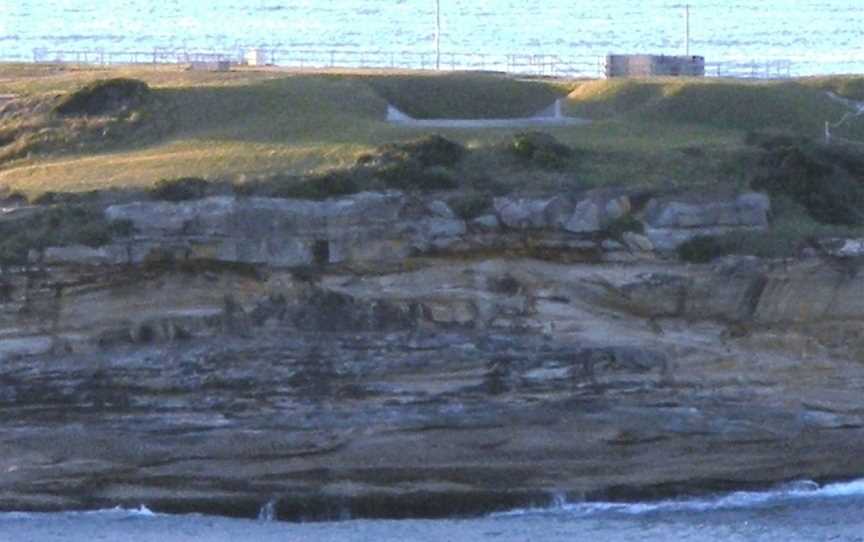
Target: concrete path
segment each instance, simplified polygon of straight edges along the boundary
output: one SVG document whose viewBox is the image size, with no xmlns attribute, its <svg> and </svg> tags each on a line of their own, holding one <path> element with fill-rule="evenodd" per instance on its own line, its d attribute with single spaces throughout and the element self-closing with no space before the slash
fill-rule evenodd
<svg viewBox="0 0 864 542">
<path fill-rule="evenodd" d="M 565 126 L 590 124 L 591 120 L 575 117 L 570 117 L 562 115 L 561 98 L 554 103 L 554 104 L 530 117 L 514 118 L 454 119 L 445 118 L 433 119 L 417 119 L 410 116 L 393 106 L 388 104 L 387 121 L 392 124 L 414 127 L 449 128 L 495 128 L 545 126 Z"/>
</svg>

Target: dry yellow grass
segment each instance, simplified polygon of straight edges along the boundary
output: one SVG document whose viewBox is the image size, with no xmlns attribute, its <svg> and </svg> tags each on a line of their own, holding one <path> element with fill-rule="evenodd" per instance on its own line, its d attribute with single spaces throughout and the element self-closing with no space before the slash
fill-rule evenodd
<svg viewBox="0 0 864 542">
<path fill-rule="evenodd" d="M 724 170 L 729 157 L 744 148 L 743 139 L 748 125 L 738 125 L 736 114 L 752 123 L 750 108 L 725 108 L 723 122 L 707 122 L 703 111 L 706 99 L 735 105 L 741 95 L 753 97 L 753 107 L 779 100 L 782 113 L 774 127 L 799 130 L 820 115 L 835 113 L 835 105 L 813 101 L 827 88 L 857 93 L 862 78 L 804 80 L 783 84 L 757 84 L 728 81 L 674 80 L 573 82 L 569 81 L 521 82 L 501 76 L 470 74 L 449 77 L 425 73 L 390 71 L 287 71 L 275 69 L 240 69 L 227 72 L 188 71 L 174 67 L 74 68 L 48 65 L 0 64 L 0 93 L 48 97 L 67 93 L 97 79 L 124 77 L 142 79 L 156 90 L 157 104 L 147 115 L 145 137 L 115 145 L 64 148 L 0 164 L 0 185 L 34 194 L 45 191 L 83 190 L 123 186 L 147 186 L 163 178 L 186 176 L 227 179 L 276 173 L 303 173 L 352 164 L 358 155 L 380 144 L 434 132 L 478 147 L 508 139 L 516 129 L 428 130 L 394 126 L 385 122 L 386 102 L 376 90 L 386 87 L 388 94 L 397 95 L 402 87 L 413 93 L 409 98 L 417 103 L 419 83 L 434 77 L 437 108 L 448 108 L 447 92 L 457 97 L 459 114 L 468 115 L 474 99 L 480 112 L 485 90 L 496 78 L 528 107 L 539 99 L 571 90 L 570 111 L 594 115 L 598 120 L 592 125 L 548 129 L 553 135 L 590 156 L 576 174 L 586 184 L 645 182 L 709 182 L 737 175 Z M 669 119 L 656 115 L 650 107 L 662 100 Z"/>
<path fill-rule="evenodd" d="M 147 149 L 106 153 L 94 156 L 80 156 L 41 160 L 0 171 L 0 184 L 32 195 L 47 191 L 81 191 L 112 187 L 146 187 L 160 179 L 188 176 L 201 176 L 212 179 L 238 180 L 242 175 L 265 175 L 278 172 L 303 173 L 329 167 L 348 166 L 366 147 L 347 145 L 287 145 L 197 140 L 168 143 Z"/>
</svg>

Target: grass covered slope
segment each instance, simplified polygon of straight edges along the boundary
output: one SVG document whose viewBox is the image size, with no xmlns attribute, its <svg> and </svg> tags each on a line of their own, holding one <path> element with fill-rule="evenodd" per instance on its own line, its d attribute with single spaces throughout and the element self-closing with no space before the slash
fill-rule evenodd
<svg viewBox="0 0 864 542">
<path fill-rule="evenodd" d="M 404 112 L 416 118 L 515 118 L 532 116 L 566 95 L 572 84 L 522 80 L 486 73 L 446 73 L 442 74 L 403 74 L 379 75 L 364 79 L 383 98 Z"/>
<path fill-rule="evenodd" d="M 165 68 L 148 68 L 80 71 L 17 68 L 11 71 L 18 76 L 0 81 L 0 93 L 15 93 L 36 104 L 31 115 L 0 115 L 0 135 L 8 133 L 7 141 L 0 140 L 0 185 L 34 194 L 48 190 L 84 190 L 112 186 L 147 186 L 164 177 L 196 176 L 214 178 L 309 172 L 352 164 L 360 154 L 380 144 L 420 135 L 422 131 L 391 126 L 385 122 L 387 95 L 405 100 L 397 104 L 411 110 L 410 101 L 427 102 L 425 110 L 432 116 L 507 116 L 505 112 L 535 112 L 565 93 L 551 83 L 525 82 L 498 75 L 467 74 L 448 76 L 406 74 L 298 73 L 270 70 L 241 70 L 224 73 L 190 72 Z M 96 116 L 62 119 L 49 111 L 95 81 L 108 79 L 139 79 L 149 86 L 154 99 L 134 113 L 135 130 L 127 120 Z M 466 142 L 480 134 L 476 131 L 462 131 L 452 135 Z M 481 138 L 496 137 L 495 133 L 483 133 Z M 439 101 L 425 100 L 434 94 Z"/>
<path fill-rule="evenodd" d="M 781 81 L 750 81 L 703 78 L 690 78 L 618 79 L 590 81 L 579 84 L 568 97 L 568 113 L 598 119 L 613 119 L 637 122 L 691 123 L 723 129 L 744 130 L 771 130 L 793 132 L 800 135 L 818 136 L 822 134 L 825 121 L 837 121 L 848 111 L 847 107 L 829 98 L 825 91 L 831 91 L 851 99 L 864 99 L 864 85 L 861 78 L 834 77 Z M 862 126 L 853 124 L 843 132 L 848 137 L 861 137 L 864 133 Z"/>
<path fill-rule="evenodd" d="M 47 191 L 79 191 L 111 187 L 146 187 L 164 178 L 193 177 L 228 180 L 276 175 L 288 178 L 352 166 L 359 157 L 380 145 L 437 133 L 473 149 L 491 148 L 511 140 L 514 129 L 434 130 L 390 125 L 384 121 L 388 101 L 417 117 L 513 117 L 531 114 L 569 93 L 568 114 L 595 118 L 591 126 L 551 127 L 545 130 L 582 156 L 574 167 L 539 177 L 530 171 L 514 170 L 494 153 L 474 153 L 472 167 L 481 173 L 508 177 L 504 182 L 527 189 L 555 186 L 565 189 L 606 184 L 708 184 L 720 182 L 743 183 L 756 158 L 745 137 L 750 130 L 820 136 L 826 119 L 838 120 L 847 108 L 825 96 L 826 89 L 851 98 L 864 97 L 864 78 L 830 78 L 769 82 L 697 79 L 666 79 L 590 81 L 524 80 L 498 74 L 465 73 L 437 74 L 414 72 L 291 72 L 271 69 L 198 72 L 169 67 L 78 69 L 38 65 L 0 65 L 0 94 L 18 94 L 15 107 L 8 104 L 0 112 L 0 187 L 35 195 Z M 150 93 L 146 102 L 118 113 L 64 116 L 51 112 L 80 89 L 104 79 L 135 79 L 147 84 Z M 836 131 L 838 135 L 855 138 L 864 121 Z"/>
</svg>

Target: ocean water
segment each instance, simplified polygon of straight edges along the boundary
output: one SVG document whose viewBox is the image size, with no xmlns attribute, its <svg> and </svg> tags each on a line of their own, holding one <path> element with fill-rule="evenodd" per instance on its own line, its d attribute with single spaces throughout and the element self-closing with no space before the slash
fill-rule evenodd
<svg viewBox="0 0 864 542">
<path fill-rule="evenodd" d="M 441 51 L 449 53 L 557 55 L 564 58 L 595 59 L 609 52 L 629 53 L 684 54 L 685 4 L 691 5 L 691 53 L 705 56 L 708 62 L 791 60 L 793 74 L 864 73 L 864 2 L 858 0 L 556 0 L 441 0 Z M 436 0 L 159 0 L 0 0 L 0 60 L 31 60 L 35 48 L 61 50 L 150 51 L 154 49 L 229 52 L 251 47 L 291 50 L 336 51 L 369 51 L 431 53 L 434 49 Z"/>
<path fill-rule="evenodd" d="M 864 542 L 864 481 L 820 486 L 809 481 L 762 493 L 740 492 L 714 498 L 634 504 L 597 503 L 589 504 L 561 504 L 549 509 L 521 510 L 475 519 L 384 521 L 362 520 L 300 524 L 249 520 L 238 520 L 194 515 L 174 516 L 155 514 L 144 507 L 132 510 L 117 509 L 94 512 L 54 514 L 0 513 L 0 542 L 90 542 L 96 540 L 120 540 L 134 542 L 165 542 L 254 540 L 258 542 L 294 541 L 313 542 L 436 542 L 445 540 L 463 542 L 570 542 L 589 539 L 593 542 L 680 541 L 759 541 L 784 542 L 815 541 Z"/>
</svg>

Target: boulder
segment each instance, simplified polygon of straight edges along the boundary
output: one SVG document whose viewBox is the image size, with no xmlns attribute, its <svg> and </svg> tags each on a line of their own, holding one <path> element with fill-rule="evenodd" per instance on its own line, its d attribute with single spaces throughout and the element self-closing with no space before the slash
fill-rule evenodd
<svg viewBox="0 0 864 542">
<path fill-rule="evenodd" d="M 119 205 L 112 205 L 106 209 L 105 216 L 110 221 L 129 221 L 140 236 L 158 236 L 191 234 L 204 235 L 228 235 L 230 228 L 232 215 L 236 212 L 237 199 L 231 197 L 220 196 L 185 202 L 157 202 L 143 201 Z"/>
<path fill-rule="evenodd" d="M 686 316 L 694 320 L 717 320 L 729 322 L 751 322 L 767 282 L 768 265 L 759 258 L 750 256 L 729 256 L 720 259 L 714 263 L 710 273 L 693 280 L 686 299 Z"/>
<path fill-rule="evenodd" d="M 834 239 L 823 239 L 819 241 L 819 244 L 828 255 L 840 258 L 860 258 L 864 257 L 864 239 L 832 238 Z"/>
<path fill-rule="evenodd" d="M 628 232 L 623 232 L 622 239 L 624 243 L 630 250 L 635 251 L 649 252 L 654 250 L 654 245 L 649 238 L 644 235 L 634 232 Z"/>
<path fill-rule="evenodd" d="M 602 229 L 600 204 L 590 199 L 579 202 L 575 207 L 572 214 L 565 224 L 564 229 L 569 232 L 574 233 L 591 233 L 600 231 Z"/>
<path fill-rule="evenodd" d="M 630 213 L 632 209 L 630 198 L 625 195 L 622 196 L 614 197 L 607 202 L 605 206 L 605 215 L 608 220 L 616 220 Z"/>
<path fill-rule="evenodd" d="M 649 202 L 644 212 L 644 220 L 650 227 L 659 229 L 666 228 L 746 227 L 764 227 L 768 225 L 768 214 L 770 210 L 770 200 L 766 195 L 758 193 L 747 193 L 725 201 L 687 202 L 674 199 L 654 199 Z"/>
<path fill-rule="evenodd" d="M 55 340 L 50 337 L 44 336 L 35 336 L 37 337 L 4 338 L 0 343 L 0 362 L 13 357 L 24 356 L 32 356 L 50 353 L 55 345 Z"/>
<path fill-rule="evenodd" d="M 428 211 L 438 218 L 455 219 L 456 217 L 455 213 L 451 209 L 444 201 L 438 200 L 430 202 L 427 206 Z"/>
<path fill-rule="evenodd" d="M 497 217 L 493 214 L 486 214 L 478 217 L 471 221 L 471 226 L 481 231 L 497 231 L 500 227 L 500 223 Z"/>
<path fill-rule="evenodd" d="M 557 198 L 542 199 L 501 197 L 494 199 L 493 206 L 501 223 L 512 229 L 527 229 L 548 227 L 550 223 L 546 211 L 547 207 Z"/>
<path fill-rule="evenodd" d="M 28 255 L 30 263 L 41 263 L 50 265 L 59 263 L 77 265 L 98 265 L 126 263 L 125 252 L 112 250 L 113 246 L 91 247 L 78 245 L 59 247 L 48 247 L 43 250 L 31 250 Z"/>
<path fill-rule="evenodd" d="M 620 291 L 631 304 L 632 309 L 643 315 L 651 317 L 679 317 L 683 314 L 689 290 L 692 284 L 690 279 L 676 274 L 662 273 L 641 273 L 628 282 L 621 286 Z"/>
<path fill-rule="evenodd" d="M 859 322 L 864 321 L 864 298 L 861 294 L 864 290 L 864 274 L 835 264 L 812 260 L 788 267 L 774 270 L 766 275 L 766 280 L 763 291 L 755 308 L 755 317 L 760 323 L 810 322 L 814 323 L 845 320 Z"/>
<path fill-rule="evenodd" d="M 132 262 L 201 259 L 290 267 L 351 261 L 389 261 L 406 257 L 413 250 L 424 251 L 449 247 L 467 233 L 465 222 L 457 218 L 446 203 L 436 200 L 426 205 L 410 206 L 402 192 L 362 192 L 348 197 L 319 201 L 259 197 L 251 198 L 215 197 L 186 202 L 140 202 L 109 207 L 105 212 L 110 221 L 129 220 L 137 232 L 130 250 Z M 67 250 L 59 252 L 56 263 L 62 262 Z M 91 258 L 97 258 L 98 250 Z"/>
</svg>

